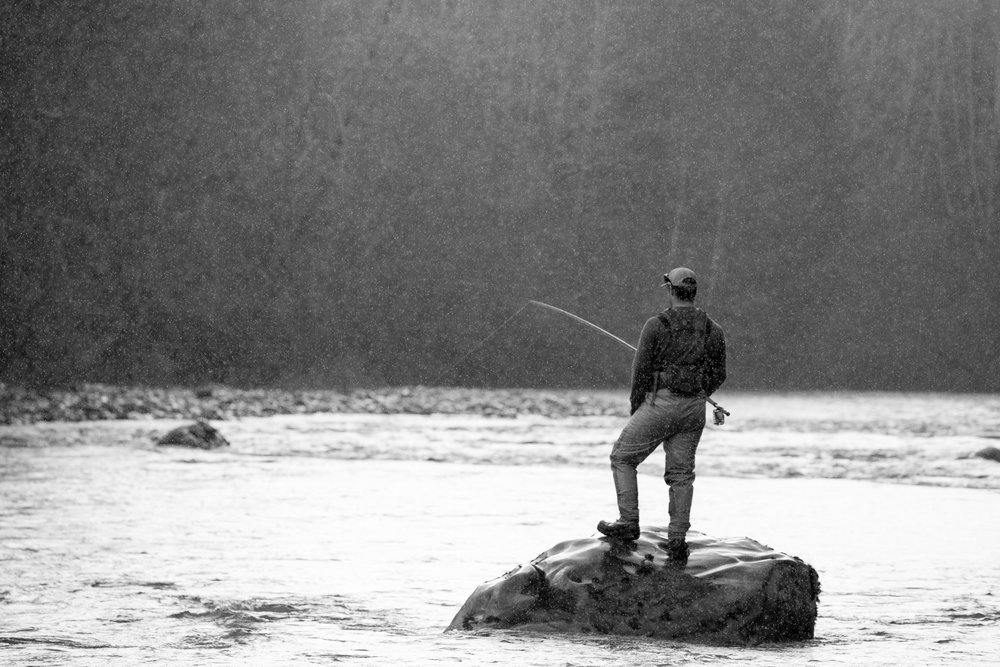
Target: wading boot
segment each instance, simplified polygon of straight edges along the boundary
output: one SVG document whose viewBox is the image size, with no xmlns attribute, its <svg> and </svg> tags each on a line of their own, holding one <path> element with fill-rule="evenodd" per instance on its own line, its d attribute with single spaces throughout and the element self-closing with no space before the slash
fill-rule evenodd
<svg viewBox="0 0 1000 667">
<path fill-rule="evenodd" d="M 639 537 L 640 533 L 639 525 L 635 523 L 623 521 L 620 519 L 613 522 L 600 521 L 597 526 L 598 531 L 607 536 L 614 539 L 634 541 Z"/>
<path fill-rule="evenodd" d="M 668 559 L 671 563 L 679 566 L 683 566 L 687 563 L 690 550 L 684 538 L 668 538 L 665 549 L 667 553 Z"/>
</svg>

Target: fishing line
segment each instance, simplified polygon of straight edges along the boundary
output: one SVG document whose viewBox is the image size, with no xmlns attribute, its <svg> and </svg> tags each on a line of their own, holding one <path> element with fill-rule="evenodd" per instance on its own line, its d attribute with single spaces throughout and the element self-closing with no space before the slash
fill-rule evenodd
<svg viewBox="0 0 1000 667">
<path fill-rule="evenodd" d="M 492 333 L 471 349 L 454 363 L 436 376 L 430 384 L 435 387 L 438 381 L 443 377 L 452 371 L 499 333 L 502 329 L 530 305 L 531 301 L 523 305 L 500 325 L 494 329 Z"/>
</svg>

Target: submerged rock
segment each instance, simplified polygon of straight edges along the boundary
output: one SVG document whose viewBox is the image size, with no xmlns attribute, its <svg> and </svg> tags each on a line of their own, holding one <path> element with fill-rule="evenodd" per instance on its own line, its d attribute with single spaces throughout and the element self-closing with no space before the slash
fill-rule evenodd
<svg viewBox="0 0 1000 667">
<path fill-rule="evenodd" d="M 666 559 L 666 528 L 644 527 L 638 541 L 623 544 L 600 536 L 561 542 L 526 564 L 478 587 L 457 614 L 447 630 L 471 630 L 504 628 L 695 639 L 728 644 L 753 644 L 768 641 L 811 640 L 816 622 L 819 583 L 816 571 L 798 558 L 783 554 L 748 538 L 717 539 L 698 533 L 689 533 L 690 557 L 685 567 Z"/>
<path fill-rule="evenodd" d="M 230 446 L 228 442 L 217 430 L 204 420 L 199 420 L 192 424 L 176 428 L 170 431 L 158 440 L 157 444 L 163 446 L 178 446 L 205 449 L 212 449 Z"/>
</svg>

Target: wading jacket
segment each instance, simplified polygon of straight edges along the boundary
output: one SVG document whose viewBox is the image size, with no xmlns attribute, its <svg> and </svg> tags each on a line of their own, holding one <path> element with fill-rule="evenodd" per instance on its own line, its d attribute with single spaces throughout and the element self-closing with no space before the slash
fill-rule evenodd
<svg viewBox="0 0 1000 667">
<path fill-rule="evenodd" d="M 648 392 L 663 388 L 682 394 L 711 396 L 726 380 L 726 349 L 724 330 L 702 311 L 694 306 L 669 309 L 647 320 L 642 330 L 633 361 L 630 400 L 632 414 L 642 404 Z"/>
</svg>

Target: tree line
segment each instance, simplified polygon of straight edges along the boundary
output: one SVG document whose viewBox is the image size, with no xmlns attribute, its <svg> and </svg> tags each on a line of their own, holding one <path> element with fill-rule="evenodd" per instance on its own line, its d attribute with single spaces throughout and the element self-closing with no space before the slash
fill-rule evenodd
<svg viewBox="0 0 1000 667">
<path fill-rule="evenodd" d="M 731 388 L 998 391 L 1000 132 L 1000 8 L 988 0 L 698 2 L 474 0 L 343 0 L 107 3 L 19 0 L 0 8 L 3 166 L 0 242 L 0 381 L 23 384 L 110 383 L 340 386 L 419 383 L 502 386 L 615 386 L 628 381 L 628 351 L 526 302 L 534 298 L 573 311 L 628 339 L 664 304 L 659 275 L 675 265 L 690 265 L 701 277 L 699 301 L 728 332 Z"/>
</svg>

